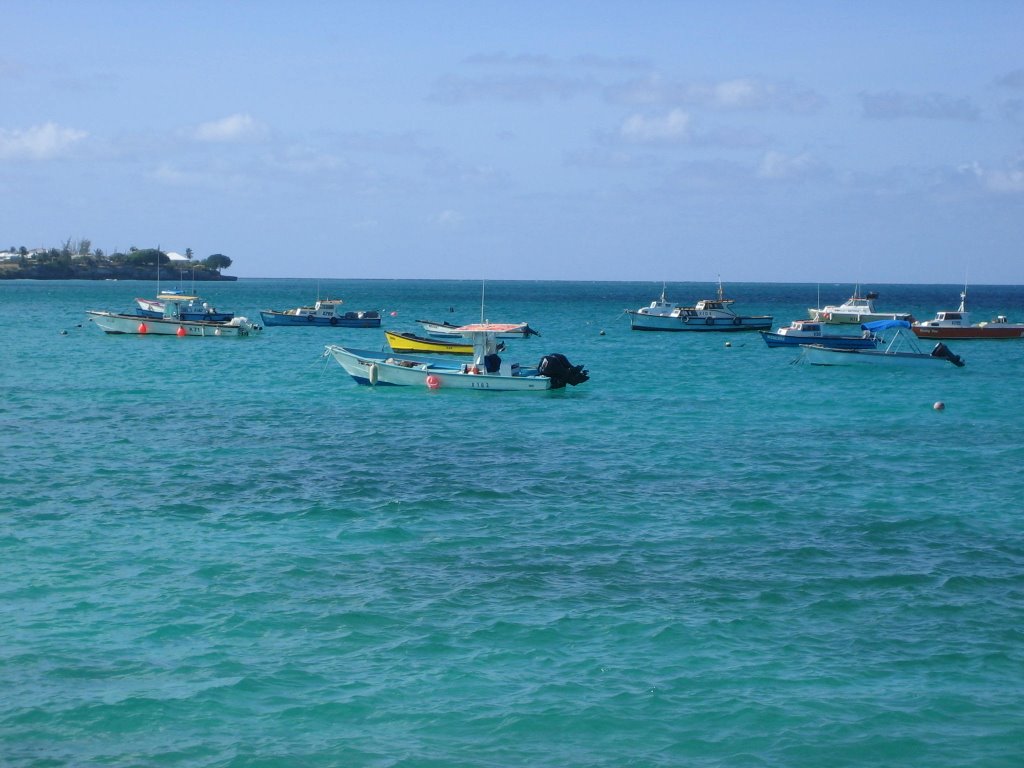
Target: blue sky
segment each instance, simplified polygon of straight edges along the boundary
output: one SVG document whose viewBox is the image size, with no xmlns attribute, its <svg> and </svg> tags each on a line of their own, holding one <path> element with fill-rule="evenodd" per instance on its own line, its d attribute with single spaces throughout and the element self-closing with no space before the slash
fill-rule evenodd
<svg viewBox="0 0 1024 768">
<path fill-rule="evenodd" d="M 85 237 L 104 250 L 150 247 L 232 257 L 231 273 L 245 277 L 424 278 L 697 281 L 910 282 L 1024 283 L 1024 3 L 1018 2 L 457 2 L 0 2 L 6 40 L 0 59 L 0 246 L 48 247 Z"/>
</svg>

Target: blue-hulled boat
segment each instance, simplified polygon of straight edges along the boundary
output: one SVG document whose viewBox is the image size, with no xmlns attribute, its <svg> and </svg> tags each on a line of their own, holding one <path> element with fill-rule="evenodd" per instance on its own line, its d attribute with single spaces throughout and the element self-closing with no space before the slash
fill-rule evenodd
<svg viewBox="0 0 1024 768">
<path fill-rule="evenodd" d="M 303 306 L 283 311 L 273 310 L 264 310 L 260 313 L 264 326 L 321 326 L 375 328 L 381 326 L 381 317 L 379 312 L 374 310 L 358 311 L 341 311 L 342 299 L 320 299 L 311 306 Z"/>
<path fill-rule="evenodd" d="M 776 331 L 759 331 L 768 348 L 788 347 L 798 351 L 801 345 L 816 344 L 829 348 L 840 349 L 876 349 L 881 339 L 868 330 L 859 335 L 841 334 L 831 334 L 826 332 L 824 324 L 818 321 L 808 320 L 794 320 L 789 327 L 781 327 Z"/>
</svg>

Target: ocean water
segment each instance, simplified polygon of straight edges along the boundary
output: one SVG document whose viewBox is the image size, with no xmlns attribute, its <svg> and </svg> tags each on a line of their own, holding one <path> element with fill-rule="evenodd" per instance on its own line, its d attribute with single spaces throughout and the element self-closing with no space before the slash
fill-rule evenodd
<svg viewBox="0 0 1024 768">
<path fill-rule="evenodd" d="M 1021 766 L 1024 762 L 1024 341 L 947 343 L 968 365 L 923 371 L 860 370 L 803 366 L 789 350 L 769 350 L 756 335 L 632 333 L 622 311 L 657 298 L 661 284 L 498 282 L 486 286 L 486 316 L 495 321 L 529 321 L 543 336 L 510 343 L 503 357 L 530 363 L 555 350 L 590 369 L 589 383 L 545 394 L 359 387 L 321 353 L 330 341 L 377 349 L 384 341 L 381 329 L 269 328 L 250 340 L 106 336 L 85 320 L 85 309 L 123 309 L 155 290 L 150 283 L 0 281 L 0 766 Z M 415 319 L 479 320 L 481 286 L 478 282 L 243 280 L 199 286 L 207 300 L 251 317 L 335 293 L 354 309 L 383 308 L 386 327 L 416 331 Z M 817 285 L 737 284 L 725 286 L 741 311 L 773 314 L 781 326 L 818 303 Z M 957 306 L 959 286 L 880 286 L 879 308 L 925 316 Z M 1024 321 L 1024 287 L 971 287 L 975 320 L 1001 314 Z M 669 284 L 669 298 L 685 302 L 712 295 L 709 284 Z M 840 303 L 853 286 L 821 285 L 821 303 Z"/>
</svg>

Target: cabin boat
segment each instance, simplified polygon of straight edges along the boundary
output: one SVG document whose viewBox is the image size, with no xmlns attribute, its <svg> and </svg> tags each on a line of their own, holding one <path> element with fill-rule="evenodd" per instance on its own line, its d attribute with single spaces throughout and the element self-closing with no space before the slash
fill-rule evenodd
<svg viewBox="0 0 1024 768">
<path fill-rule="evenodd" d="M 312 326 L 357 327 L 361 328 L 380 327 L 381 323 L 380 313 L 374 310 L 358 311 L 344 311 L 340 308 L 343 303 L 342 299 L 318 299 L 312 306 L 302 306 L 282 311 L 270 309 L 261 311 L 262 322 L 267 326 Z"/>
<path fill-rule="evenodd" d="M 625 310 L 630 319 L 632 331 L 721 331 L 770 330 L 773 317 L 764 315 L 753 316 L 739 315 L 731 307 L 735 300 L 724 298 L 722 285 L 719 281 L 716 299 L 703 299 L 691 307 L 676 305 L 666 299 L 664 287 L 660 298 L 636 310 Z"/>
<path fill-rule="evenodd" d="M 937 343 L 930 353 L 923 351 L 917 343 L 915 335 L 910 331 L 911 325 L 908 321 L 888 319 L 862 324 L 862 328 L 876 334 L 891 330 L 895 331 L 885 348 L 869 349 L 841 349 L 826 347 L 820 344 L 802 345 L 804 359 L 812 365 L 870 365 L 888 367 L 940 367 L 946 362 L 958 367 L 966 365 L 959 355 L 954 354 L 941 342 Z"/>
<path fill-rule="evenodd" d="M 261 326 L 251 323 L 247 318 L 238 316 L 225 321 L 185 319 L 181 310 L 195 297 L 165 294 L 163 313 L 160 317 L 142 316 L 136 313 L 119 313 L 91 310 L 86 312 L 91 322 L 108 334 L 195 336 L 204 337 L 242 337 L 254 334 L 262 330 Z"/>
<path fill-rule="evenodd" d="M 158 294 L 155 299 L 148 299 L 139 297 L 135 299 L 137 305 L 136 314 L 141 317 L 160 318 L 164 316 L 167 302 L 178 302 L 177 314 L 180 319 L 187 320 L 223 322 L 229 321 L 234 318 L 234 313 L 228 312 L 220 312 L 196 295 L 188 295 L 179 291 L 165 291 Z"/>
<path fill-rule="evenodd" d="M 460 327 L 461 336 L 471 340 L 473 347 L 473 362 L 467 363 L 400 356 L 392 352 L 376 352 L 333 345 L 326 345 L 324 356 L 330 356 L 360 385 L 418 386 L 430 389 L 473 389 L 493 391 L 541 391 L 579 385 L 588 380 L 589 375 L 582 365 L 572 365 L 562 354 L 545 355 L 536 368 L 528 368 L 502 360 L 498 355 L 497 334 L 510 329 L 510 324 L 479 323 Z"/>
<path fill-rule="evenodd" d="M 913 323 L 914 319 L 910 313 L 888 313 L 876 311 L 873 301 L 879 296 L 876 292 L 868 292 L 864 296 L 860 296 L 860 287 L 857 286 L 852 296 L 840 305 L 829 305 L 822 307 L 808 309 L 810 319 L 823 323 L 836 324 L 853 324 L 858 325 L 869 322 L 887 319 L 901 320 Z"/>
<path fill-rule="evenodd" d="M 868 349 L 877 348 L 880 338 L 868 331 L 863 331 L 860 335 L 842 334 L 832 334 L 828 332 L 828 325 L 817 321 L 807 320 L 794 320 L 789 327 L 781 327 L 774 331 L 760 331 L 761 337 L 769 348 L 785 347 L 795 349 L 806 344 L 817 344 L 831 348 Z"/>
<path fill-rule="evenodd" d="M 994 321 L 971 324 L 970 314 L 966 308 L 966 288 L 960 295 L 961 301 L 957 311 L 941 311 L 931 320 L 914 323 L 912 327 L 913 332 L 917 337 L 927 339 L 960 339 L 964 340 L 985 339 L 1014 339 L 1024 337 L 1024 324 L 1008 323 L 1006 316 L 1000 315 Z"/>
</svg>

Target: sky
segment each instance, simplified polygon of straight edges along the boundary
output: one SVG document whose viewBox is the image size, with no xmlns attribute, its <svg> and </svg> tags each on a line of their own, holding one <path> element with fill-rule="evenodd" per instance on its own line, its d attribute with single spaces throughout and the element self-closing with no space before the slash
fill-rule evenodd
<svg viewBox="0 0 1024 768">
<path fill-rule="evenodd" d="M 232 257 L 229 275 L 260 277 L 780 282 L 1024 284 L 1024 1 L 847 2 L 443 1 L 289 2 L 0 0 L 5 42 L 0 49 L 0 247 L 51 247 L 85 239 L 108 253 L 133 247 Z"/>
</svg>

